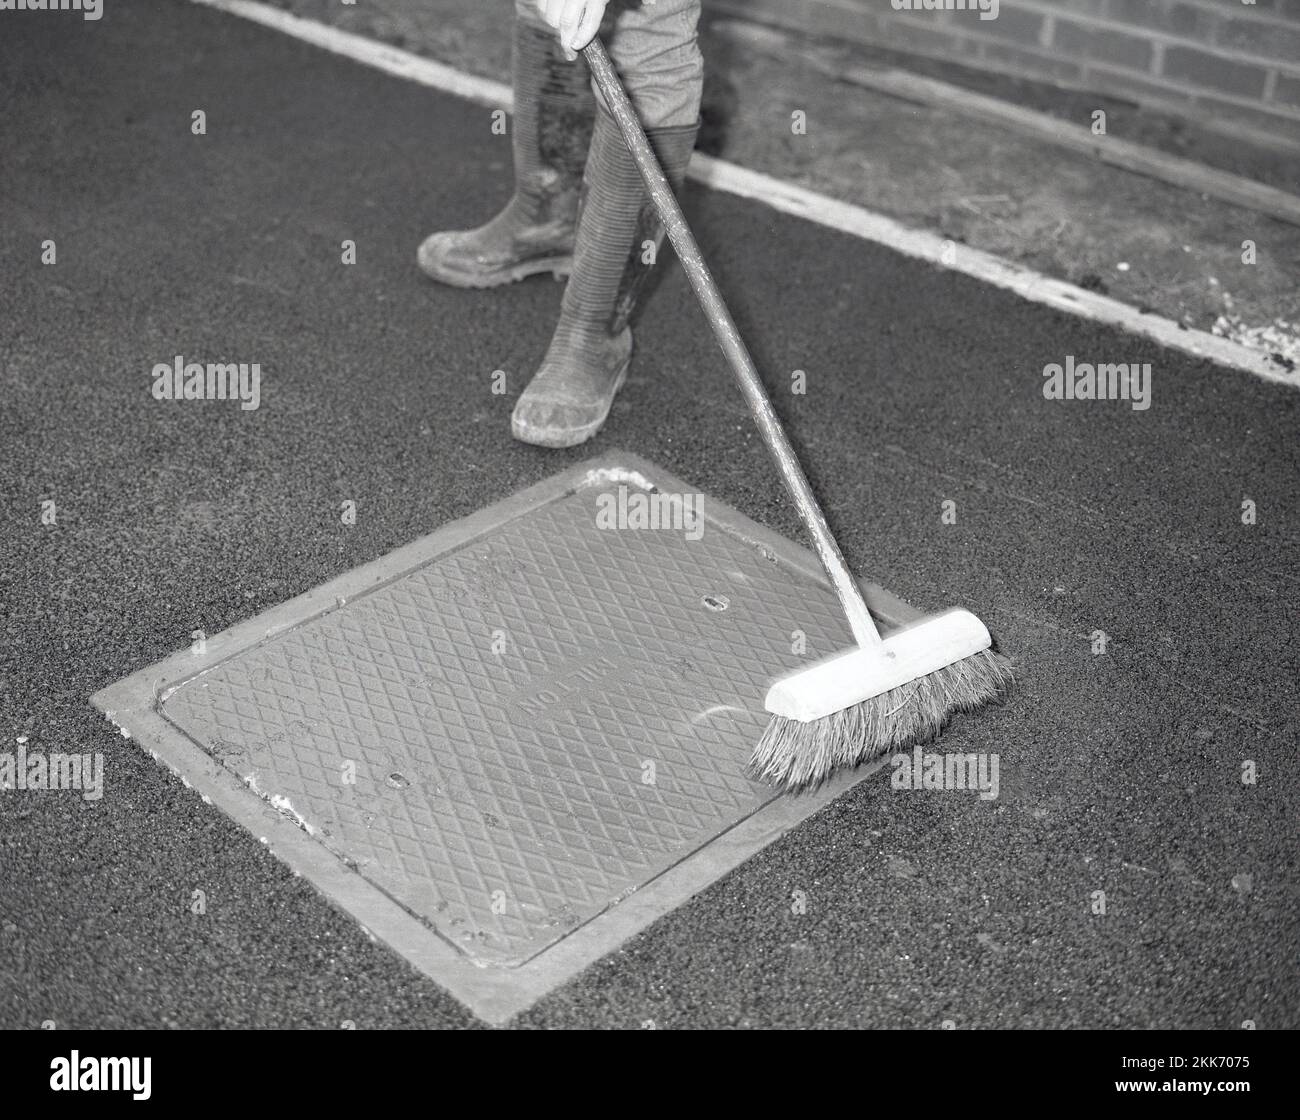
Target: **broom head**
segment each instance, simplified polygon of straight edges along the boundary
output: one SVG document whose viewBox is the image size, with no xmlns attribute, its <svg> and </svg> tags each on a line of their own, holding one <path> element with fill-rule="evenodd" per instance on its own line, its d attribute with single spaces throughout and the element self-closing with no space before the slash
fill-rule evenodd
<svg viewBox="0 0 1300 1120">
<path fill-rule="evenodd" d="M 757 777 L 790 791 L 816 786 L 837 771 L 936 737 L 952 713 L 976 709 L 996 699 L 1012 683 L 1008 661 L 991 650 L 991 637 L 982 622 L 968 610 L 956 609 L 901 628 L 871 647 L 857 647 L 782 678 L 769 689 L 764 707 L 773 715 L 749 765 Z"/>
</svg>

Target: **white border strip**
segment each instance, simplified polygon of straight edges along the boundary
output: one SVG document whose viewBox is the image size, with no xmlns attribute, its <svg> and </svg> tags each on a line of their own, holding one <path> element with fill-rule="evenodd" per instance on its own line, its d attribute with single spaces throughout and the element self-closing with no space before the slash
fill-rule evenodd
<svg viewBox="0 0 1300 1120">
<path fill-rule="evenodd" d="M 1051 277 L 981 250 L 954 243 L 932 232 L 909 228 L 885 216 L 696 151 L 688 171 L 691 178 L 711 188 L 764 203 L 773 208 L 1014 292 L 1028 301 L 1119 328 L 1177 350 L 1284 385 L 1300 387 L 1300 374 L 1286 374 L 1269 356 L 1205 331 L 1187 328 L 1162 316 L 1144 313 L 1130 305 Z M 504 83 L 467 74 L 433 60 L 251 0 L 191 0 L 254 22 L 400 78 L 493 107 L 512 109 L 512 89 Z M 953 263 L 944 263 L 945 250 Z"/>
<path fill-rule="evenodd" d="M 509 110 L 513 108 L 512 89 L 507 84 L 475 76 L 375 40 L 297 16 L 287 11 L 251 0 L 191 0 L 197 4 L 213 8 L 262 25 L 394 76 L 470 100 Z"/>
</svg>

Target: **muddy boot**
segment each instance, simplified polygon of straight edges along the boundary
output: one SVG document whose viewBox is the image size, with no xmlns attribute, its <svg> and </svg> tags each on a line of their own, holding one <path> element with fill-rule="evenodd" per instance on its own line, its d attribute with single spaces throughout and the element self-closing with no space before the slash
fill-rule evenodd
<svg viewBox="0 0 1300 1120">
<path fill-rule="evenodd" d="M 599 109 L 584 177 L 575 244 L 573 272 L 565 290 L 559 323 L 541 366 L 517 402 L 512 417 L 512 433 L 518 440 L 546 447 L 568 447 L 584 442 L 600 429 L 625 378 L 633 347 L 628 322 L 663 241 L 663 230 L 633 160 L 612 118 Z M 649 129 L 647 135 L 674 190 L 680 191 L 699 125 Z"/>
<path fill-rule="evenodd" d="M 431 278 L 457 287 L 482 288 L 513 282 L 535 273 L 550 272 L 559 277 L 571 272 L 574 229 L 583 172 L 596 106 L 585 61 L 567 62 L 553 31 L 516 19 L 512 54 L 515 109 L 512 123 L 515 193 L 502 212 L 483 226 L 473 230 L 434 233 L 418 249 L 418 265 Z"/>
</svg>

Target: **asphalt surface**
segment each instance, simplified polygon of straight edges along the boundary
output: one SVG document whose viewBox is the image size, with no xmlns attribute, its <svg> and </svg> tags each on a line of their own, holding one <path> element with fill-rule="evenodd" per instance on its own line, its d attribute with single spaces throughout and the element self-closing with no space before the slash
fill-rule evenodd
<svg viewBox="0 0 1300 1120">
<path fill-rule="evenodd" d="M 467 1026 L 472 1018 L 103 721 L 86 699 L 98 688 L 186 646 L 194 629 L 215 633 L 591 454 L 617 446 L 639 453 L 793 537 L 798 526 L 678 268 L 668 268 L 638 327 L 639 357 L 606 431 L 588 447 L 554 454 L 511 442 L 508 411 L 547 343 L 561 288 L 545 279 L 489 294 L 443 290 L 415 271 L 414 248 L 429 230 L 477 224 L 508 195 L 509 139 L 492 134 L 489 110 L 381 75 L 239 20 L 171 0 L 114 6 L 98 24 L 55 13 L 11 13 L 0 41 L 0 491 L 3 495 L 0 735 L 35 749 L 104 753 L 105 796 L 0 791 L 0 1026 Z M 1297 1027 L 1296 396 L 737 199 L 693 189 L 686 209 L 808 463 L 853 566 L 927 610 L 962 601 L 984 616 L 1021 676 L 1007 705 L 954 725 L 943 748 L 999 753 L 1002 796 L 892 791 L 883 776 L 865 783 L 520 1018 L 532 1027 L 907 1026 L 912 1027 Z M 154 401 L 150 369 L 175 357 L 261 363 L 261 407 Z M 1043 400 L 1041 369 L 1065 359 L 1151 362 L 1153 406 Z M 808 371 L 807 395 L 785 391 L 794 368 Z M 507 370 L 510 393 L 491 394 L 493 370 Z M 342 239 L 357 241 L 357 264 L 340 264 Z M 340 502 L 357 502 L 356 526 L 340 524 Z M 207 135 L 191 134 L 192 110 L 206 111 Z M 57 264 L 39 263 L 43 240 L 56 241 Z M 1257 524 L 1241 524 L 1243 497 L 1256 503 Z M 41 502 L 55 502 L 57 524 L 41 524 Z M 191 913 L 193 890 L 206 892 L 207 914 Z"/>
</svg>

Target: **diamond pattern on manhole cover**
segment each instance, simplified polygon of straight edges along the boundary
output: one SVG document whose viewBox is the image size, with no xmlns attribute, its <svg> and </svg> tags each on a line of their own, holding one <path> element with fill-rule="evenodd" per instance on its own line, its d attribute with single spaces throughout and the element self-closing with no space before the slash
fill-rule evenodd
<svg viewBox="0 0 1300 1120">
<path fill-rule="evenodd" d="M 481 964 L 516 965 L 528 960 L 760 808 L 773 794 L 746 778 L 744 766 L 764 723 L 763 695 L 774 674 L 845 645 L 848 635 L 831 594 L 707 516 L 702 532 L 597 528 L 598 497 L 613 486 L 587 486 L 523 513 L 413 572 L 248 648 L 180 686 L 163 701 L 161 712 L 213 757 L 405 908 Z M 794 633 L 803 633 L 807 651 L 792 653 Z"/>
</svg>

